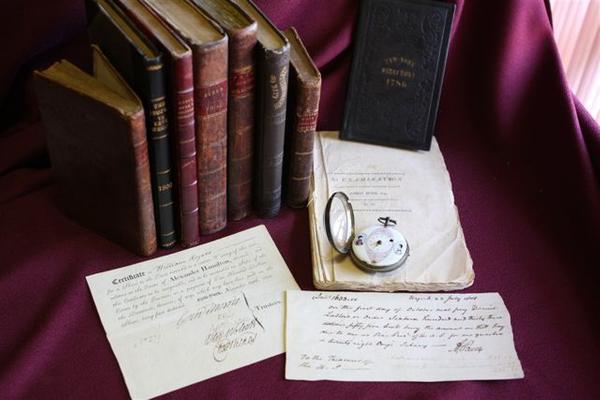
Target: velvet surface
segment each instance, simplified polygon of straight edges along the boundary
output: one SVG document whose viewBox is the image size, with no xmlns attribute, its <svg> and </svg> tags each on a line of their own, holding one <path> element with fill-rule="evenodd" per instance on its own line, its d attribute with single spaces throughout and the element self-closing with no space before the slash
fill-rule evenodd
<svg viewBox="0 0 600 400">
<path fill-rule="evenodd" d="M 285 381 L 284 354 L 168 394 L 164 398 L 255 398 L 560 399 L 600 399 L 600 330 L 598 305 L 600 222 L 600 129 L 569 91 L 554 42 L 548 7 L 542 0 L 458 0 L 436 134 L 449 169 L 468 247 L 473 257 L 476 279 L 470 292 L 499 291 L 511 314 L 516 346 L 525 374 L 524 380 L 435 383 L 357 383 Z M 68 219 L 58 211 L 55 198 L 56 190 L 45 151 L 43 127 L 39 122 L 31 87 L 31 70 L 64 56 L 84 66 L 88 63 L 82 2 L 73 0 L 37 1 L 3 1 L 2 5 L 0 83 L 0 397 L 11 399 L 55 398 L 60 399 L 127 398 L 126 387 L 102 327 L 84 279 L 86 275 L 141 261 L 138 257 Z M 324 76 L 319 128 L 339 129 L 348 74 L 357 4 L 355 0 L 256 0 L 280 28 L 295 25 Z M 248 219 L 230 225 L 220 234 L 202 238 L 206 241 L 264 222 L 302 289 L 312 289 L 307 211 L 284 209 L 279 217 L 271 220 Z"/>
</svg>

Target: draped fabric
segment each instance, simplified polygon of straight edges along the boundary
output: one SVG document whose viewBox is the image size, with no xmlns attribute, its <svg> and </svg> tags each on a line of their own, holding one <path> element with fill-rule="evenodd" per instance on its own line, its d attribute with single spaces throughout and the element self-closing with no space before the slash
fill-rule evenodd
<svg viewBox="0 0 600 400">
<path fill-rule="evenodd" d="M 550 0 L 554 17 L 554 32 L 558 48 L 570 86 L 577 97 L 596 120 L 600 122 L 600 0 Z"/>
<path fill-rule="evenodd" d="M 599 399 L 600 337 L 598 283 L 600 228 L 600 128 L 570 93 L 553 37 L 549 5 L 541 0 L 458 0 L 436 132 L 451 176 L 456 202 L 477 275 L 470 292 L 500 292 L 511 314 L 515 341 L 525 374 L 524 380 L 486 382 L 414 383 L 357 383 L 284 381 L 284 354 L 171 393 L 165 398 L 282 398 L 535 399 Z M 127 398 L 127 391 L 84 280 L 84 276 L 143 260 L 60 214 L 56 204 L 56 190 L 44 144 L 44 129 L 39 120 L 31 83 L 31 70 L 64 56 L 85 67 L 89 65 L 83 2 L 71 0 L 3 1 L 0 40 L 2 51 L 0 66 L 0 374 L 0 394 L 7 399 L 53 398 L 60 399 Z M 295 25 L 324 76 L 319 128 L 340 128 L 358 2 L 353 0 L 256 0 L 280 28 Z M 224 232 L 203 238 L 207 241 L 264 222 L 302 289 L 312 290 L 307 211 L 284 209 L 279 217 L 269 220 L 250 219 L 230 224 Z"/>
</svg>

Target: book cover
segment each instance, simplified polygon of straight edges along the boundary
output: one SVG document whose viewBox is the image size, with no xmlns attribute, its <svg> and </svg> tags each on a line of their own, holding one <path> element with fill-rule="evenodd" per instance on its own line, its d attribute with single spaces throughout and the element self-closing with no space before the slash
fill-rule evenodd
<svg viewBox="0 0 600 400">
<path fill-rule="evenodd" d="M 282 174 L 284 150 L 285 128 L 289 64 L 289 44 L 285 38 L 266 16 L 249 0 L 229 0 L 236 4 L 253 19 L 257 22 L 257 37 L 258 43 L 256 55 L 257 64 L 256 85 L 256 99 L 255 162 L 254 201 L 257 214 L 261 217 L 274 217 L 278 215 L 281 207 L 282 187 Z"/>
<path fill-rule="evenodd" d="M 202 9 L 226 31 L 229 37 L 229 85 L 228 118 L 228 214 L 230 219 L 239 220 L 249 215 L 252 209 L 253 154 L 254 128 L 255 76 L 254 51 L 257 40 L 257 24 L 235 4 L 219 0 L 193 0 Z"/>
<path fill-rule="evenodd" d="M 345 139 L 412 149 L 429 150 L 434 131 L 444 72 L 454 8 L 454 4 L 427 0 L 364 0 L 361 4 L 350 78 L 349 82 L 341 137 Z"/>
<path fill-rule="evenodd" d="M 147 256 L 155 252 L 157 245 L 150 177 L 144 111 L 141 102 L 102 54 L 97 47 L 93 47 L 94 77 L 90 76 L 66 61 L 60 61 L 43 71 L 35 72 L 35 87 L 41 116 L 46 132 L 46 139 L 54 176 L 58 184 L 60 205 L 64 212 L 83 226 L 90 228 L 140 255 Z"/>
<path fill-rule="evenodd" d="M 159 246 L 166 248 L 172 247 L 176 242 L 172 171 L 171 167 L 167 109 L 166 104 L 166 80 L 161 53 L 132 22 L 112 0 L 87 1 L 88 9 L 88 32 L 91 42 L 99 46 L 110 61 L 139 96 L 145 109 L 147 132 L 149 140 L 149 150 L 155 214 Z"/>
<path fill-rule="evenodd" d="M 313 166 L 313 150 L 315 133 L 317 125 L 321 87 L 321 75 L 304 46 L 296 30 L 292 27 L 282 31 L 290 44 L 290 66 L 288 104 L 288 115 L 286 119 L 286 153 L 284 159 L 284 168 L 286 180 L 286 203 L 291 207 L 297 208 L 306 206 L 309 195 L 310 180 Z"/>
<path fill-rule="evenodd" d="M 192 53 L 189 47 L 141 0 L 117 0 L 128 15 L 152 42 L 162 51 L 167 79 L 167 109 L 169 113 L 169 128 L 172 159 L 172 170 L 175 180 L 176 213 L 178 217 L 178 226 L 179 240 L 182 246 L 189 247 L 199 243 L 198 197 L 194 106 Z"/>
<path fill-rule="evenodd" d="M 145 0 L 148 5 L 179 35 L 185 40 L 192 50 L 193 58 L 194 92 L 197 156 L 198 181 L 199 223 L 201 234 L 210 234 L 223 229 L 227 223 L 227 135 L 228 37 L 223 30 L 211 20 L 193 3 L 187 0 Z"/>
</svg>

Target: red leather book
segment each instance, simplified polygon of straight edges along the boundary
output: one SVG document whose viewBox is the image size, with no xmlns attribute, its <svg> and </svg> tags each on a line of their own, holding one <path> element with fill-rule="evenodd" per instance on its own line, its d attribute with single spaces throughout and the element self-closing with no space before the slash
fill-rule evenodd
<svg viewBox="0 0 600 400">
<path fill-rule="evenodd" d="M 144 111 L 140 100 L 105 58 L 97 47 L 93 47 L 94 78 L 66 61 L 61 61 L 44 70 L 35 74 L 35 86 L 41 115 L 46 131 L 46 140 L 51 161 L 53 174 L 58 184 L 61 207 L 65 213 L 83 225 L 100 233 L 138 254 L 146 256 L 155 252 L 157 246 Z"/>
<path fill-rule="evenodd" d="M 318 117 L 321 88 L 321 78 L 319 70 L 314 64 L 295 29 L 291 27 L 282 32 L 290 44 L 290 79 L 288 95 L 288 115 L 286 119 L 286 147 L 285 163 L 286 203 L 291 207 L 303 207 L 307 204 L 309 193 L 309 185 L 313 167 L 313 153 L 314 139 Z"/>
<path fill-rule="evenodd" d="M 224 31 L 213 22 L 191 2 L 186 0 L 145 0 L 149 5 L 181 36 L 192 49 L 193 58 L 195 115 L 197 154 L 200 231 L 203 235 L 222 230 L 227 224 L 227 104 L 228 39 Z"/>
<path fill-rule="evenodd" d="M 253 150 L 254 132 L 255 71 L 254 62 L 254 50 L 257 40 L 257 24 L 235 4 L 219 0 L 193 0 L 202 9 L 226 31 L 229 37 L 229 89 L 228 112 L 228 210 L 229 218 L 233 220 L 239 220 L 250 214 L 252 207 Z"/>
<path fill-rule="evenodd" d="M 117 0 L 129 16 L 146 35 L 162 52 L 168 80 L 168 91 L 167 108 L 170 112 L 169 118 L 170 122 L 171 144 L 173 150 L 172 165 L 175 171 L 178 222 L 180 235 L 179 239 L 182 246 L 187 247 L 199 244 L 198 196 L 194 107 L 192 53 L 189 47 L 148 7 L 140 0 Z"/>
</svg>

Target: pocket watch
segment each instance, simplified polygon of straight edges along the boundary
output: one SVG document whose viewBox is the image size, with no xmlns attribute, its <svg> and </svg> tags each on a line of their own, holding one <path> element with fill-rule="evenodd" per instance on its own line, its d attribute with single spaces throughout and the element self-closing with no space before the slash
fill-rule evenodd
<svg viewBox="0 0 600 400">
<path fill-rule="evenodd" d="M 381 217 L 376 221 L 380 223 L 373 225 L 361 231 L 355 235 L 355 224 L 352 206 L 346 194 L 342 192 L 336 192 L 329 199 L 325 211 L 325 227 L 328 238 L 332 246 L 341 254 L 349 254 L 355 265 L 366 272 L 386 272 L 398 269 L 405 263 L 409 253 L 408 243 L 403 235 L 395 227 L 396 221 L 388 217 Z"/>
</svg>

